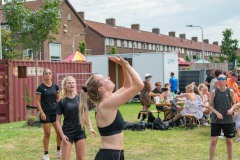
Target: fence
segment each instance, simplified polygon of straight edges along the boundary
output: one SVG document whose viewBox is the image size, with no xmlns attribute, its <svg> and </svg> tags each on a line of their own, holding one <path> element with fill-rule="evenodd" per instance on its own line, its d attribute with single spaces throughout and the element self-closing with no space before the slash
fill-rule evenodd
<svg viewBox="0 0 240 160">
<path fill-rule="evenodd" d="M 204 69 L 208 70 L 213 69 L 220 69 L 224 71 L 228 71 L 230 66 L 229 67 L 228 63 L 192 63 L 190 66 L 190 70 L 200 70 Z"/>
</svg>

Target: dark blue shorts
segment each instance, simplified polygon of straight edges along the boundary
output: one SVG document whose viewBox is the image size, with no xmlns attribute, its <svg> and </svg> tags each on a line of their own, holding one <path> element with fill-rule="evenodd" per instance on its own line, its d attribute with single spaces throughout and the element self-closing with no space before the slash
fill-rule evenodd
<svg viewBox="0 0 240 160">
<path fill-rule="evenodd" d="M 56 114 L 50 114 L 52 115 L 45 114 L 46 116 L 46 120 L 42 120 L 41 117 L 41 113 L 40 116 L 40 123 L 51 123 L 56 122 Z"/>
<path fill-rule="evenodd" d="M 221 130 L 223 130 L 224 136 L 227 138 L 231 138 L 235 137 L 234 123 L 226 124 L 221 124 L 211 123 L 211 135 L 212 137 L 219 136 L 220 136 L 221 132 Z"/>
<path fill-rule="evenodd" d="M 100 149 L 95 158 L 95 160 L 124 160 L 124 150 L 120 150 L 104 149 Z"/>
</svg>

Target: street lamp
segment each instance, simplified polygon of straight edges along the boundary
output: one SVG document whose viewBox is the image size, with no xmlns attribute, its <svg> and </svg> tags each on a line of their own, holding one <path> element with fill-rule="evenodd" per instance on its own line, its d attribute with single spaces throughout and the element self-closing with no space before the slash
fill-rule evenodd
<svg viewBox="0 0 240 160">
<path fill-rule="evenodd" d="M 75 51 L 75 37 L 79 36 L 86 35 L 86 33 L 79 33 L 81 34 L 77 34 L 73 36 L 73 43 L 72 47 L 73 47 L 72 53 L 76 52 Z"/>
<path fill-rule="evenodd" d="M 1 25 L 2 21 L 1 23 L 1 19 L 3 16 L 4 15 L 0 16 L 0 60 L 2 60 L 2 42 L 1 35 L 2 37 L 1 29 L 2 29 Z"/>
<path fill-rule="evenodd" d="M 203 36 L 203 30 L 201 26 L 187 25 L 185 26 L 188 27 L 199 27 L 201 29 L 202 35 L 202 54 L 203 64 L 204 62 L 204 49 Z"/>
</svg>

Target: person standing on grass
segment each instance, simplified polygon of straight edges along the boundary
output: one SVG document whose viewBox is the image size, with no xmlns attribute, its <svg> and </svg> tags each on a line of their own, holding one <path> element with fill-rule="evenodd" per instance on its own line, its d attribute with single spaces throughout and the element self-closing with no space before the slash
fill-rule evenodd
<svg viewBox="0 0 240 160">
<path fill-rule="evenodd" d="M 74 144 L 75 142 L 76 158 L 78 160 L 84 160 L 86 144 L 86 136 L 84 128 L 81 127 L 79 120 L 79 108 L 80 98 L 77 94 L 76 87 L 76 81 L 74 77 L 70 76 L 67 76 L 63 79 L 62 84 L 62 92 L 60 101 L 58 102 L 57 109 L 57 127 L 62 139 L 62 160 L 66 160 L 70 159 L 70 155 L 73 142 Z M 89 120 L 89 125 L 90 133 L 96 134 L 92 127 L 90 119 Z M 63 126 L 61 126 L 61 117 L 62 113 L 64 117 Z"/>
<path fill-rule="evenodd" d="M 150 81 L 152 76 L 151 74 L 147 73 L 145 75 L 145 80 L 143 81 L 144 85 L 144 88 L 141 90 L 140 95 L 140 102 L 142 106 L 142 110 L 147 111 L 150 106 L 151 106 L 152 100 L 150 94 L 150 93 L 152 90 L 152 86 Z M 146 115 L 144 114 L 142 114 L 142 119 L 143 121 L 146 117 Z"/>
<path fill-rule="evenodd" d="M 219 87 L 213 90 L 211 93 L 209 104 L 209 108 L 212 112 L 211 117 L 211 134 L 210 143 L 209 154 L 210 160 L 214 160 L 215 151 L 218 138 L 218 137 L 221 133 L 221 129 L 223 131 L 224 135 L 226 138 L 227 149 L 228 155 L 228 160 L 232 160 L 232 149 L 233 151 L 232 144 L 232 138 L 235 137 L 234 124 L 233 114 L 232 114 L 234 109 L 235 99 L 234 91 L 233 90 L 226 87 L 226 76 L 222 74 L 220 74 L 217 78 L 218 83 L 217 81 Z"/>
<path fill-rule="evenodd" d="M 122 116 L 118 108 L 127 102 L 133 97 L 140 91 L 141 91 L 144 85 L 140 77 L 136 71 L 131 67 L 127 61 L 123 59 L 119 56 L 120 57 L 109 57 L 109 59 L 122 67 L 124 78 L 123 86 L 115 92 L 113 93 L 115 86 L 109 77 L 105 77 L 99 74 L 94 74 L 91 76 L 89 78 L 82 89 L 80 96 L 81 99 L 80 104 L 80 122 L 82 127 L 89 126 L 88 112 L 87 101 L 87 96 L 90 101 L 94 103 L 96 107 L 95 112 L 96 123 L 101 137 L 101 147 L 94 160 L 124 160 L 124 136 L 122 131 L 123 129 L 124 121 Z"/>
<path fill-rule="evenodd" d="M 54 84 L 52 81 L 52 73 L 50 69 L 44 69 L 43 73 L 44 81 L 41 85 L 39 85 L 36 91 L 36 101 L 37 107 L 40 112 L 40 124 L 41 122 L 43 128 L 44 134 L 43 142 L 44 150 L 43 160 L 49 160 L 49 153 L 48 151 L 49 147 L 49 143 L 51 131 L 51 124 L 52 124 L 54 128 L 57 135 L 56 139 L 57 143 L 57 148 L 56 153 L 59 158 L 61 158 L 61 153 L 60 149 L 61 143 L 60 135 L 57 129 L 56 122 L 56 109 L 57 101 L 59 100 L 60 96 L 59 92 L 60 92 L 58 85 Z"/>
<path fill-rule="evenodd" d="M 178 90 L 178 80 L 175 76 L 174 78 L 174 72 L 171 72 L 170 75 L 169 84 L 170 82 L 170 90 L 171 88 L 170 92 L 174 92 L 176 94 Z"/>
</svg>

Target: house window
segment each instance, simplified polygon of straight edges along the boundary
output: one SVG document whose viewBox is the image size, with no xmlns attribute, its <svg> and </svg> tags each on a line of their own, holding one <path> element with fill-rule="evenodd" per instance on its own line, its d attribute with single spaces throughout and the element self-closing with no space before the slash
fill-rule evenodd
<svg viewBox="0 0 240 160">
<path fill-rule="evenodd" d="M 163 50 L 163 46 L 161 44 L 160 46 L 160 50 L 162 53 Z"/>
<path fill-rule="evenodd" d="M 2 25 L 2 28 L 7 31 L 8 30 L 10 30 L 10 26 L 8 25 Z"/>
<path fill-rule="evenodd" d="M 160 49 L 159 45 L 156 45 L 156 51 L 159 51 Z"/>
<path fill-rule="evenodd" d="M 117 47 L 121 47 L 121 40 L 117 40 Z"/>
<path fill-rule="evenodd" d="M 149 44 L 148 46 L 149 50 L 152 50 L 152 44 Z"/>
<path fill-rule="evenodd" d="M 138 42 L 138 49 L 141 49 L 141 42 Z"/>
<path fill-rule="evenodd" d="M 108 46 L 110 45 L 110 41 L 109 38 L 106 38 L 105 41 L 105 45 Z"/>
<path fill-rule="evenodd" d="M 184 54 L 184 49 L 183 47 L 181 53 Z"/>
<path fill-rule="evenodd" d="M 33 51 L 30 49 L 26 49 L 24 55 L 24 57 L 31 59 L 33 59 Z"/>
<path fill-rule="evenodd" d="M 49 43 L 49 47 L 50 59 L 52 61 L 60 61 L 61 59 L 61 44 L 51 43 Z"/>
<path fill-rule="evenodd" d="M 110 46 L 114 46 L 114 39 L 110 39 Z"/>
<path fill-rule="evenodd" d="M 137 48 L 137 42 L 133 42 L 133 48 Z"/>
<path fill-rule="evenodd" d="M 59 10 L 58 14 L 58 18 L 61 18 L 61 12 Z"/>
<path fill-rule="evenodd" d="M 128 45 L 130 46 L 127 47 L 132 48 L 132 41 L 128 41 Z"/>
<path fill-rule="evenodd" d="M 71 21 L 71 14 L 68 14 L 67 19 L 68 17 L 68 21 Z"/>
<path fill-rule="evenodd" d="M 146 43 L 142 44 L 144 45 L 144 49 L 147 49 L 147 44 Z"/>
<path fill-rule="evenodd" d="M 154 50 L 155 52 L 156 48 L 155 44 L 154 43 L 152 46 L 152 50 Z"/>
<path fill-rule="evenodd" d="M 128 41 L 124 40 L 124 47 L 127 48 L 128 44 L 127 46 L 127 42 Z"/>
</svg>

